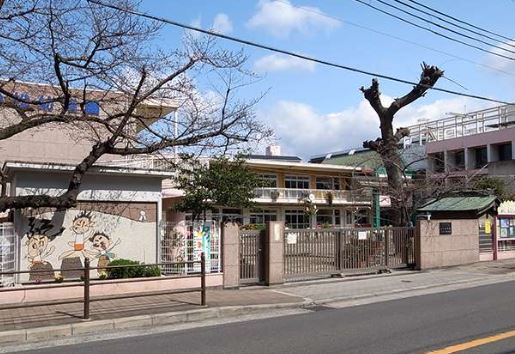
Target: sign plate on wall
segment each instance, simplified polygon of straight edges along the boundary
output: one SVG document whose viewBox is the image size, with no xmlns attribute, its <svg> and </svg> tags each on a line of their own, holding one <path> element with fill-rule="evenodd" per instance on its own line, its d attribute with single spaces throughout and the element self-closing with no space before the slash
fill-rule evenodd
<svg viewBox="0 0 515 354">
<path fill-rule="evenodd" d="M 505 201 L 500 204 L 498 208 L 498 214 L 501 215 L 511 214 L 515 214 L 515 201 Z"/>
</svg>

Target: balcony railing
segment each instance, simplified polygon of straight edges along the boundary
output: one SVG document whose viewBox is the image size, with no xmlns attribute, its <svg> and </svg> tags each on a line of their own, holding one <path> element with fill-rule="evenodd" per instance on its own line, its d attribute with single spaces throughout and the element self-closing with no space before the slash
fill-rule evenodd
<svg viewBox="0 0 515 354">
<path fill-rule="evenodd" d="M 410 131 L 410 136 L 404 139 L 412 142 L 418 141 L 421 145 L 424 143 L 445 140 L 465 136 L 510 128 L 515 127 L 515 110 L 514 106 L 506 105 L 463 114 L 454 114 L 453 116 L 437 120 L 422 123 L 408 127 Z"/>
<path fill-rule="evenodd" d="M 279 188 L 259 188 L 255 190 L 255 201 L 258 202 L 297 203 L 301 203 L 304 199 L 309 198 L 316 204 L 337 204 L 360 203 L 371 203 L 371 197 L 370 193 L 356 191 L 340 190 L 301 189 Z"/>
</svg>

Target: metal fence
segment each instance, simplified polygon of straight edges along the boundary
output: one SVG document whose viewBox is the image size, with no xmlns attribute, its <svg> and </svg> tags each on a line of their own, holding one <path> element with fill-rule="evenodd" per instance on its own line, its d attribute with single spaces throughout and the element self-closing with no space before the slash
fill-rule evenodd
<svg viewBox="0 0 515 354">
<path fill-rule="evenodd" d="M 90 277 L 91 272 L 96 270 L 108 271 L 122 269 L 126 271 L 130 268 L 139 267 L 159 267 L 161 270 L 167 267 L 180 266 L 185 267 L 192 265 L 198 264 L 200 279 L 199 287 L 180 290 L 171 290 L 156 292 L 135 293 L 109 296 L 108 300 L 171 294 L 175 294 L 191 292 L 200 292 L 200 306 L 206 306 L 206 268 L 207 266 L 204 254 L 201 253 L 199 262 L 162 263 L 150 264 L 126 265 L 113 266 L 91 267 L 89 258 L 86 258 L 84 267 L 69 269 L 69 271 L 79 272 L 82 274 L 80 280 L 76 280 L 60 284 L 52 284 L 45 282 L 32 282 L 28 284 L 36 284 L 39 286 L 30 288 L 20 287 L 10 287 L 0 289 L 0 293 L 11 292 L 36 290 L 50 287 L 53 288 L 65 288 L 77 286 L 78 281 L 83 287 L 83 297 L 79 299 L 50 299 L 44 302 L 27 303 L 0 305 L 0 310 L 43 306 L 48 305 L 57 305 L 73 303 L 83 303 L 83 319 L 89 319 L 90 315 L 90 302 L 105 300 L 103 297 L 91 298 L 90 293 L 90 288 L 95 285 L 108 284 L 113 280 L 97 280 L 92 281 Z M 0 272 L 0 277 L 5 276 L 12 276 L 29 273 L 48 272 L 48 270 L 29 270 Z M 160 277 L 154 277 L 150 278 L 138 278 L 139 282 L 160 280 Z"/>
<path fill-rule="evenodd" d="M 179 263 L 196 261 L 197 263 L 192 263 L 185 265 L 172 265 L 163 268 L 163 274 L 188 274 L 200 271 L 199 266 L 200 255 L 203 251 L 206 257 L 207 273 L 219 273 L 222 271 L 221 254 L 221 232 L 220 223 L 212 220 L 207 222 L 190 222 L 168 223 L 162 224 L 162 233 L 160 243 L 160 260 L 165 263 L 175 262 Z"/>
<path fill-rule="evenodd" d="M 387 268 L 405 267 L 414 264 L 414 228 L 392 228 L 388 227 L 375 229 L 367 228 L 310 229 L 300 230 L 285 230 L 284 247 L 284 273 L 287 280 L 299 279 L 338 273 Z"/>
<path fill-rule="evenodd" d="M 7 272 L 14 271 L 16 266 L 15 258 L 16 252 L 16 244 L 15 239 L 14 224 L 9 222 L 4 223 L 0 223 L 0 287 L 5 287 L 13 285 L 15 281 L 14 275 L 10 274 L 3 275 L 2 272 Z"/>
<path fill-rule="evenodd" d="M 263 251 L 264 243 L 263 245 L 264 231 L 252 230 L 240 230 L 239 239 L 240 278 L 240 283 L 244 284 L 255 283 L 259 283 L 262 279 L 264 274 L 263 269 L 264 264 L 263 261 Z"/>
</svg>

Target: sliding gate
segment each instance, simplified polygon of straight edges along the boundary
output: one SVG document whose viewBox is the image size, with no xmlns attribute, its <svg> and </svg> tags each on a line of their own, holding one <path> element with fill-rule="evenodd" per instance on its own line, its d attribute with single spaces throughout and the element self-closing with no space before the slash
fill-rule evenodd
<svg viewBox="0 0 515 354">
<path fill-rule="evenodd" d="M 400 227 L 386 227 L 377 229 L 365 228 L 313 229 L 295 230 L 285 230 L 284 245 L 284 272 L 286 280 L 303 279 L 312 277 L 325 276 L 337 273 L 348 273 L 391 268 L 400 268 L 414 265 L 414 228 Z"/>
</svg>

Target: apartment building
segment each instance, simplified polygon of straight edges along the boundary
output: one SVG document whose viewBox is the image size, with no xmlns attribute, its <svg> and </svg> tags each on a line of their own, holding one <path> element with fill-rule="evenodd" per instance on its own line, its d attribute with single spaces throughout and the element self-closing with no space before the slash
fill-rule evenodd
<svg viewBox="0 0 515 354">
<path fill-rule="evenodd" d="M 515 105 L 505 105 L 488 109 L 462 114 L 454 114 L 450 117 L 423 123 L 409 127 L 411 134 L 405 141 L 404 145 L 424 145 L 427 156 L 427 167 L 428 175 L 443 175 L 456 178 L 467 176 L 478 176 L 485 175 L 509 177 L 515 175 Z"/>
</svg>

